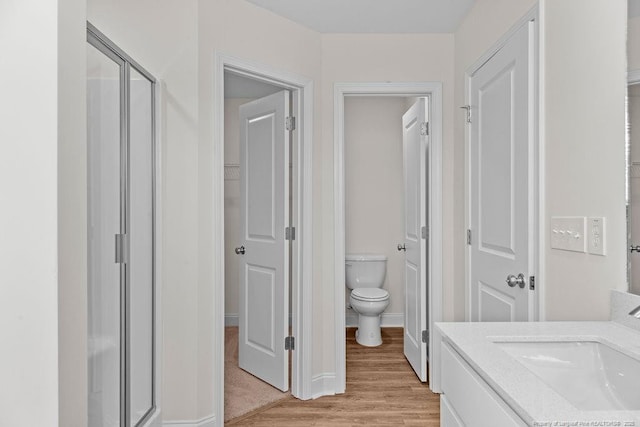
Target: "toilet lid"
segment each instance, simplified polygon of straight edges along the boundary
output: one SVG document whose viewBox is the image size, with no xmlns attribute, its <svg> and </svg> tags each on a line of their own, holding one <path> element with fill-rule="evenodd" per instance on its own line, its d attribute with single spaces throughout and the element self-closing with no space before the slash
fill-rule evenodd
<svg viewBox="0 0 640 427">
<path fill-rule="evenodd" d="M 378 288 L 357 288 L 352 291 L 351 296 L 358 300 L 373 301 L 381 301 L 386 299 L 390 296 L 386 290 Z"/>
</svg>

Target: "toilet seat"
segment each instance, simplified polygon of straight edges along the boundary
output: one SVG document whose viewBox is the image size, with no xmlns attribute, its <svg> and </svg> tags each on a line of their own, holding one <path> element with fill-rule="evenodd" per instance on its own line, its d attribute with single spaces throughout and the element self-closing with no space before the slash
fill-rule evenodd
<svg viewBox="0 0 640 427">
<path fill-rule="evenodd" d="M 389 298 L 389 294 L 386 290 L 378 288 L 357 288 L 352 290 L 351 297 L 356 300 L 367 302 L 374 302 L 387 300 Z"/>
</svg>

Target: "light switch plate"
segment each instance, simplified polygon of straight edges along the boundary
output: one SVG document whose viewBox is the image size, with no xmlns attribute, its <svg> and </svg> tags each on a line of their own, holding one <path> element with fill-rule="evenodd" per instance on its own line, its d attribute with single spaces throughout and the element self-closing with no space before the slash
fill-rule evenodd
<svg viewBox="0 0 640 427">
<path fill-rule="evenodd" d="M 588 252 L 591 254 L 605 256 L 606 254 L 606 242 L 605 238 L 606 234 L 606 221 L 604 217 L 589 217 L 587 222 L 588 244 Z"/>
<path fill-rule="evenodd" d="M 550 239 L 552 248 L 557 249 L 585 253 L 586 251 L 586 217 L 551 217 L 551 235 Z"/>
</svg>

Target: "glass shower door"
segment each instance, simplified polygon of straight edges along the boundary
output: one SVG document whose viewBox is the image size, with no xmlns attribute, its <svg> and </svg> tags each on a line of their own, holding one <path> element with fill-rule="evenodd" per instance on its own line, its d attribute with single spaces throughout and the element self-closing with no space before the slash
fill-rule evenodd
<svg viewBox="0 0 640 427">
<path fill-rule="evenodd" d="M 93 427 L 111 427 L 120 426 L 121 418 L 121 339 L 121 265 L 115 262 L 114 243 L 115 235 L 121 233 L 121 181 L 120 177 L 122 120 L 120 79 L 123 72 L 123 63 L 115 57 L 106 55 L 88 44 L 87 56 L 88 60 L 87 102 L 88 132 L 87 138 L 88 162 L 88 298 L 89 322 L 88 326 L 89 386 L 89 425 Z"/>
<path fill-rule="evenodd" d="M 155 302 L 155 179 L 155 79 L 90 24 L 88 30 L 87 114 L 88 122 L 88 229 L 89 391 L 89 427 L 140 427 L 161 422 L 156 415 Z"/>
</svg>

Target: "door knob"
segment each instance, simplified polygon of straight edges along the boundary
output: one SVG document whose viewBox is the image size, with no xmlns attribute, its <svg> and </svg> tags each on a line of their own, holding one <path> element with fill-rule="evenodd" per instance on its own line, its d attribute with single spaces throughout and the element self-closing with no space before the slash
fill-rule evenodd
<svg viewBox="0 0 640 427">
<path fill-rule="evenodd" d="M 640 245 L 635 245 L 637 246 L 631 245 L 630 247 L 630 251 L 631 253 L 636 252 L 640 252 Z"/>
<path fill-rule="evenodd" d="M 239 247 L 236 247 L 235 249 L 235 253 L 239 255 L 241 254 L 244 255 L 245 253 L 245 247 L 243 246 Z"/>
<path fill-rule="evenodd" d="M 506 281 L 509 287 L 514 287 L 517 285 L 521 288 L 525 288 L 525 278 L 524 276 L 521 272 L 518 276 L 512 275 L 508 275 Z"/>
<path fill-rule="evenodd" d="M 397 246 L 397 250 L 400 251 L 406 251 L 406 248 L 404 244 L 398 244 Z"/>
</svg>

